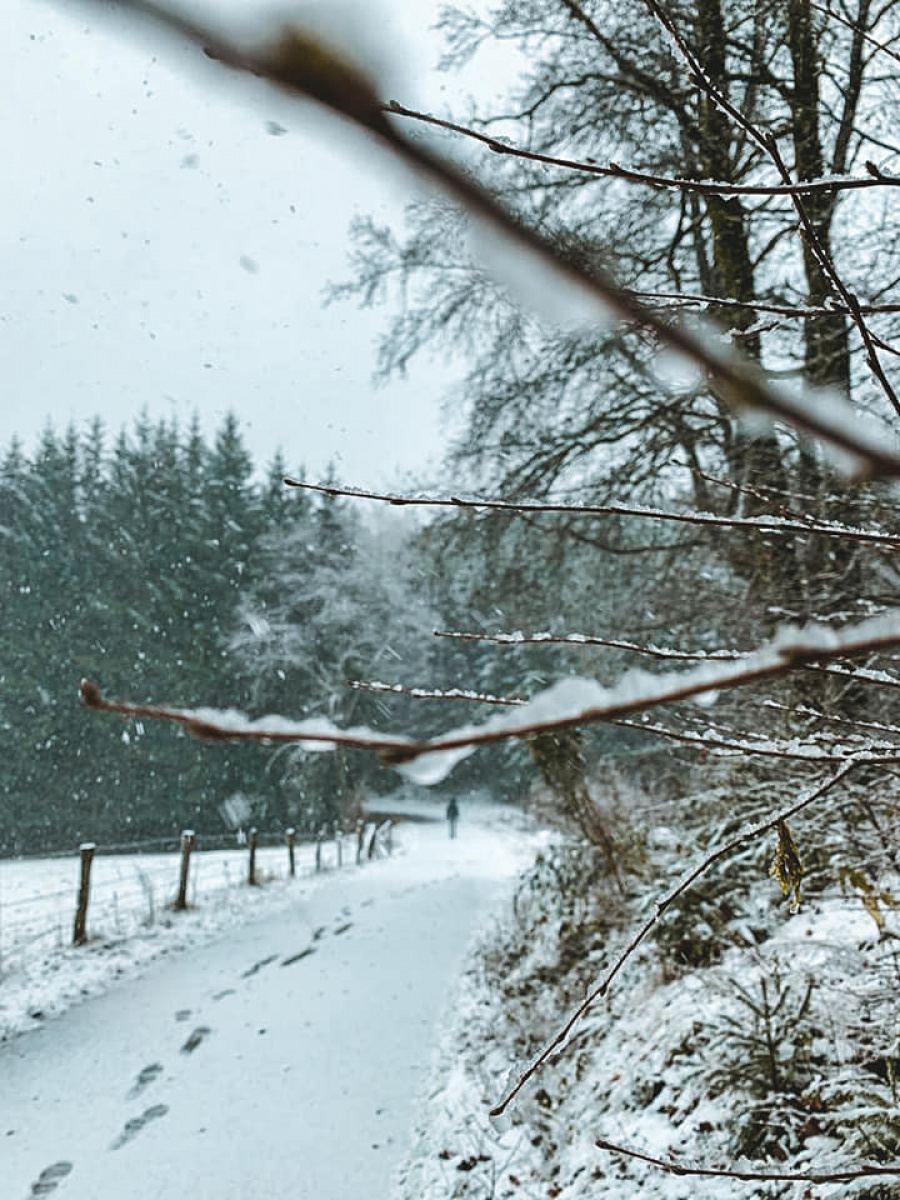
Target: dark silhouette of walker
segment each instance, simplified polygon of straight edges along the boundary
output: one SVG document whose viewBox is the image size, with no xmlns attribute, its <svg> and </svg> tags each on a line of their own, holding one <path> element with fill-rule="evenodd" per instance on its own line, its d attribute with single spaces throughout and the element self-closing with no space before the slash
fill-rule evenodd
<svg viewBox="0 0 900 1200">
<path fill-rule="evenodd" d="M 446 814 L 449 826 L 449 836 L 453 840 L 456 836 L 457 825 L 459 816 L 459 807 L 455 799 L 451 799 L 447 807 Z"/>
</svg>

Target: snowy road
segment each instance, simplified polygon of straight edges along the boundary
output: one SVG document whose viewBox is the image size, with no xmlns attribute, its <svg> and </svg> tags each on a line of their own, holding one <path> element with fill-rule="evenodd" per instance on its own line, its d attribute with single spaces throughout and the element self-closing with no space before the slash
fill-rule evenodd
<svg viewBox="0 0 900 1200">
<path fill-rule="evenodd" d="M 452 844 L 441 827 L 405 827 L 407 854 L 311 885 L 298 883 L 296 904 L 261 923 L 243 925 L 212 944 L 152 965 L 145 973 L 0 1048 L 0 1194 L 7 1200 L 54 1194 L 56 1200 L 146 1200 L 179 1196 L 192 1200 L 348 1200 L 385 1198 L 409 1140 L 418 1094 L 425 1083 L 438 1020 L 455 984 L 457 968 L 479 918 L 485 916 L 529 853 L 523 836 L 467 826 Z"/>
</svg>

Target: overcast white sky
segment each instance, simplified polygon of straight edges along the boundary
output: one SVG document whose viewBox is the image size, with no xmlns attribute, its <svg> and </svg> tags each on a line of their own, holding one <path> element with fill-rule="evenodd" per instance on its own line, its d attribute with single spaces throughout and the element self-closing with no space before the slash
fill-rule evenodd
<svg viewBox="0 0 900 1200">
<path fill-rule="evenodd" d="M 133 38 L 88 6 L 42 0 L 1 0 L 0 144 L 5 168 L 0 236 L 0 370 L 0 448 L 18 434 L 30 447 L 50 417 L 58 426 L 100 414 L 113 432 L 146 409 L 153 418 L 198 414 L 208 430 L 234 409 L 256 460 L 267 461 L 281 444 L 290 468 L 321 476 L 331 460 L 345 482 L 387 483 L 400 471 L 419 471 L 440 457 L 442 440 L 437 401 L 453 370 L 440 364 L 423 364 L 406 383 L 375 391 L 370 384 L 377 334 L 387 321 L 386 311 L 360 312 L 352 304 L 321 308 L 326 281 L 347 277 L 347 225 L 355 212 L 397 222 L 415 185 L 332 122 L 252 81 L 244 82 L 179 52 L 166 38 L 144 31 Z M 365 7 L 372 29 L 389 32 L 386 42 L 397 64 L 388 97 L 434 107 L 455 81 L 432 73 L 439 41 L 429 30 L 437 0 L 371 0 Z M 272 10 L 256 0 L 240 0 L 239 9 Z M 208 0 L 208 7 L 235 6 L 238 0 Z"/>
</svg>

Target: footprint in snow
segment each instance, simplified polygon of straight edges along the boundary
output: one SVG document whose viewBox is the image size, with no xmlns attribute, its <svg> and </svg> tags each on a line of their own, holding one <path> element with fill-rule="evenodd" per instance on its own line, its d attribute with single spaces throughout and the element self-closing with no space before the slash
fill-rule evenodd
<svg viewBox="0 0 900 1200">
<path fill-rule="evenodd" d="M 113 1151 L 119 1149 L 128 1143 L 150 1123 L 166 1115 L 170 1109 L 166 1104 L 157 1104 L 147 1109 L 139 1116 L 127 1121 L 122 1131 L 109 1148 Z"/>
<path fill-rule="evenodd" d="M 280 966 L 285 967 L 291 965 L 315 953 L 315 948 L 311 946 L 299 952 L 282 960 Z"/>
<path fill-rule="evenodd" d="M 245 979 L 254 975 L 266 966 L 277 960 L 279 954 L 273 954 L 257 962 L 242 974 L 241 978 Z"/>
<path fill-rule="evenodd" d="M 46 1196 L 56 1190 L 62 1180 L 68 1176 L 73 1169 L 73 1163 L 66 1161 L 59 1161 L 49 1166 L 42 1171 L 36 1181 L 32 1183 L 29 1195 L 29 1199 Z"/>
<path fill-rule="evenodd" d="M 129 1098 L 134 1098 L 157 1078 L 162 1072 L 164 1067 L 159 1063 L 152 1063 L 142 1069 L 137 1076 L 129 1094 Z"/>
<path fill-rule="evenodd" d="M 175 1020 L 180 1023 L 188 1020 L 191 1015 L 191 1009 L 182 1009 L 175 1012 Z"/>
<path fill-rule="evenodd" d="M 215 993 L 212 997 L 213 1001 L 220 1001 L 228 996 L 235 994 L 235 989 L 231 988 L 227 988 Z"/>
<path fill-rule="evenodd" d="M 352 921 L 348 921 L 338 926 L 333 930 L 333 934 L 336 936 L 345 932 L 354 926 Z"/>
<path fill-rule="evenodd" d="M 327 926 L 322 925 L 316 928 L 312 936 L 312 940 L 315 942 L 320 940 L 327 932 Z"/>
<path fill-rule="evenodd" d="M 210 1028 L 206 1026 L 197 1026 L 191 1033 L 181 1048 L 181 1052 L 185 1054 L 193 1053 L 211 1032 Z"/>
</svg>

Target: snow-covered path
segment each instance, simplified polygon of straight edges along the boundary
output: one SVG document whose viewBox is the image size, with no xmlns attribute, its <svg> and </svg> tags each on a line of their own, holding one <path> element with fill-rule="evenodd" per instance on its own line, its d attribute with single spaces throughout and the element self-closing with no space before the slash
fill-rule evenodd
<svg viewBox="0 0 900 1200">
<path fill-rule="evenodd" d="M 529 852 L 522 835 L 467 826 L 451 844 L 442 826 L 405 827 L 407 854 L 310 885 L 298 883 L 296 903 L 264 921 L 235 929 L 220 941 L 152 965 L 146 972 L 0 1048 L 0 1193 L 12 1200 L 55 1193 L 59 1200 L 135 1200 L 179 1196 L 192 1200 L 345 1200 L 385 1198 L 409 1139 L 418 1094 L 426 1080 L 438 1019 L 454 988 L 457 969 L 476 922 L 497 903 L 508 880 Z"/>
</svg>

